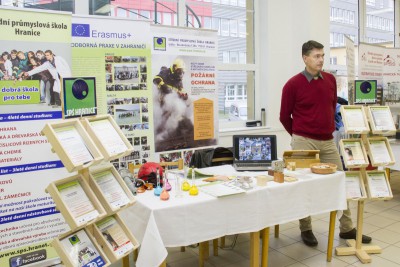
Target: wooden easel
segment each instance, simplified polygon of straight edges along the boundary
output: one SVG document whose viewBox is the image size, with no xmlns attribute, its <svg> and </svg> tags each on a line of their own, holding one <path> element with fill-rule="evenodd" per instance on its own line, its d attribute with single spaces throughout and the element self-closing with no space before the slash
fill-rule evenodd
<svg viewBox="0 0 400 267">
<path fill-rule="evenodd" d="M 357 222 L 357 231 L 356 240 L 352 239 L 350 240 L 346 240 L 347 247 L 336 247 L 336 255 L 356 255 L 362 263 L 371 263 L 371 258 L 368 254 L 374 253 L 375 254 L 380 254 L 383 250 L 378 246 L 363 246 L 362 243 L 363 221 L 364 203 L 364 199 L 358 199 Z M 365 180 L 365 167 L 360 168 L 361 174 Z"/>
</svg>

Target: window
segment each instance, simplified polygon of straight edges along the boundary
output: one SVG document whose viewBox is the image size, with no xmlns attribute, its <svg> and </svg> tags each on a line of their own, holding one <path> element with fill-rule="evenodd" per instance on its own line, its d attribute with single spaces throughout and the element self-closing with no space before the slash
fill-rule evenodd
<svg viewBox="0 0 400 267">
<path fill-rule="evenodd" d="M 172 17 L 171 13 L 163 13 L 163 23 L 161 24 L 166 25 L 172 25 Z"/>
<path fill-rule="evenodd" d="M 224 36 L 229 36 L 229 20 L 227 19 L 221 19 L 221 35 Z"/>
<path fill-rule="evenodd" d="M 230 20 L 230 36 L 233 37 L 237 37 L 238 35 L 238 27 L 237 20 Z"/>
</svg>

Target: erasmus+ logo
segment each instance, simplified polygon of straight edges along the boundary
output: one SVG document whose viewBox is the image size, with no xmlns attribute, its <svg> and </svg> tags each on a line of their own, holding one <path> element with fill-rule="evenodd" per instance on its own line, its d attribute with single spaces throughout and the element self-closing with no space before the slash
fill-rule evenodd
<svg viewBox="0 0 400 267">
<path fill-rule="evenodd" d="M 166 38 L 164 37 L 155 37 L 154 36 L 153 41 L 154 50 L 165 51 L 166 51 Z"/>
<path fill-rule="evenodd" d="M 73 22 L 72 27 L 72 36 L 79 37 L 90 37 L 90 24 L 74 24 Z"/>
</svg>

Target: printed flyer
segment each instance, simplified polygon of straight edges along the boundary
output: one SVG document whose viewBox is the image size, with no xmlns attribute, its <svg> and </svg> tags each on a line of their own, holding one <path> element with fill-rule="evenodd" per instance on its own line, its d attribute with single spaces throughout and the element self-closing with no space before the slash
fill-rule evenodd
<svg viewBox="0 0 400 267">
<path fill-rule="evenodd" d="M 65 13 L 35 12 L 25 9 L 2 8 L 0 10 L 0 31 L 2 36 L 1 47 L 2 59 L 5 69 L 0 78 L 1 97 L 0 104 L 0 267 L 21 266 L 35 264 L 45 266 L 58 263 L 59 259 L 55 251 L 49 243 L 53 238 L 69 229 L 62 216 L 55 208 L 53 200 L 44 190 L 50 182 L 68 175 L 57 155 L 51 152 L 51 147 L 41 131 L 46 123 L 61 119 L 61 103 L 60 99 L 61 85 L 60 77 L 70 75 L 71 58 L 70 49 L 71 16 Z"/>
</svg>

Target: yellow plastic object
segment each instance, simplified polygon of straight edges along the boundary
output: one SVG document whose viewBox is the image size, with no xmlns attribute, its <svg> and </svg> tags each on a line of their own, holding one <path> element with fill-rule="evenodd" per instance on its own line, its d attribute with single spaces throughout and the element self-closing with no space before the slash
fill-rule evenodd
<svg viewBox="0 0 400 267">
<path fill-rule="evenodd" d="M 183 183 L 182 184 L 182 190 L 185 191 L 189 191 L 190 190 L 190 186 L 189 182 L 185 179 Z"/>
<path fill-rule="evenodd" d="M 194 186 L 191 186 L 189 191 L 189 195 L 195 196 L 198 195 L 199 191 L 197 187 L 198 186 L 192 185 Z"/>
</svg>

